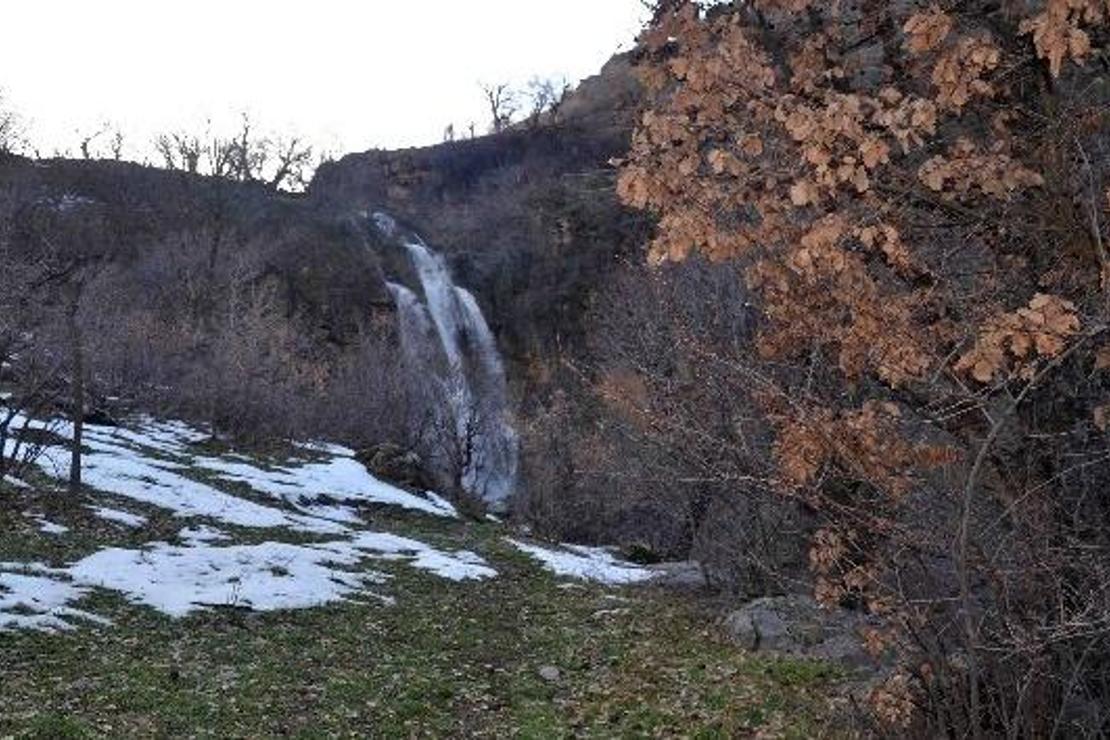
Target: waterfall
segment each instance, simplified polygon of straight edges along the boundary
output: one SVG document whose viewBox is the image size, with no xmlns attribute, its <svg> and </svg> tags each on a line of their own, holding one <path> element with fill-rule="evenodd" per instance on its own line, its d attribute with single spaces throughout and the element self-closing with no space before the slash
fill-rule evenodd
<svg viewBox="0 0 1110 740">
<path fill-rule="evenodd" d="M 397 306 L 402 347 L 412 368 L 431 389 L 429 414 L 446 449 L 441 452 L 442 462 L 452 468 L 463 488 L 495 509 L 503 509 L 516 484 L 518 460 L 518 439 L 511 425 L 505 370 L 495 339 L 473 294 L 455 285 L 444 258 L 416 239 L 404 243 L 424 295 L 424 300 L 407 287 L 394 283 L 388 284 Z"/>
<path fill-rule="evenodd" d="M 433 338 L 435 333 L 429 313 L 416 294 L 403 285 L 387 281 L 387 285 L 398 309 L 399 332 L 404 350 L 415 367 L 426 371 L 435 365 Z"/>
</svg>

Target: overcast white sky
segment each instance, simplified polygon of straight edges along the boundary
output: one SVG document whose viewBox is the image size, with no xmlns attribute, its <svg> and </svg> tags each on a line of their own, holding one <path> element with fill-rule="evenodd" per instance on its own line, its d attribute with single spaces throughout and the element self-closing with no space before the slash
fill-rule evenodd
<svg viewBox="0 0 1110 740">
<path fill-rule="evenodd" d="M 487 119 L 478 83 L 500 81 L 522 84 L 533 76 L 566 77 L 573 82 L 596 72 L 614 52 L 630 46 L 645 13 L 639 0 L 213 0 L 16 0 L 3 7 L 4 38 L 0 44 L 0 89 L 29 124 L 32 139 L 44 154 L 76 147 L 77 131 L 92 131 L 109 120 L 125 131 L 133 158 L 157 131 L 202 128 L 209 117 L 220 127 L 232 126 L 242 110 L 269 128 L 294 131 L 339 152 L 426 144 L 439 141 L 448 122 L 463 130 L 472 119 L 483 129 Z"/>
</svg>

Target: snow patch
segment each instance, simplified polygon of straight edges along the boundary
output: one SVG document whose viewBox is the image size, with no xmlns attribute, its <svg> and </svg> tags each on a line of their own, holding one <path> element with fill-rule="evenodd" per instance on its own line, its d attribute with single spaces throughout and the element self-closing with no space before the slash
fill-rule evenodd
<svg viewBox="0 0 1110 740">
<path fill-rule="evenodd" d="M 258 545 L 221 547 L 208 546 L 176 547 L 161 542 L 146 550 L 108 549 L 89 556 L 67 570 L 76 582 L 121 592 L 131 602 L 148 606 L 172 617 L 182 617 L 200 609 L 224 607 L 240 607 L 258 611 L 308 608 L 344 600 L 364 590 L 367 584 L 383 582 L 382 574 L 347 572 L 334 566 L 352 566 L 359 560 L 355 554 L 315 547 L 269 542 Z"/>
<path fill-rule="evenodd" d="M 309 516 L 293 514 L 235 497 L 210 486 L 190 479 L 174 471 L 185 466 L 142 456 L 134 450 L 108 441 L 94 433 L 88 439 L 87 445 L 90 449 L 83 459 L 83 481 L 92 488 L 172 511 L 178 518 L 207 517 L 229 524 L 251 528 L 283 528 L 312 533 L 334 534 L 346 531 L 345 527 L 339 524 Z M 51 447 L 38 461 L 41 468 L 51 476 L 63 479 L 68 468 L 69 452 Z"/>
<path fill-rule="evenodd" d="M 44 518 L 37 518 L 36 521 L 39 525 L 40 531 L 46 534 L 53 535 L 64 535 L 70 531 L 69 527 L 52 522 Z"/>
<path fill-rule="evenodd" d="M 129 528 L 141 528 L 147 523 L 148 519 L 143 516 L 124 511 L 101 506 L 90 506 L 88 507 L 95 516 L 103 520 L 122 525 Z"/>
<path fill-rule="evenodd" d="M 111 623 L 101 617 L 67 606 L 85 597 L 87 589 L 56 578 L 20 573 L 4 572 L 0 570 L 0 632 L 7 630 L 35 630 L 53 632 L 69 630 L 73 628 L 69 620 L 78 619 L 106 625 Z M 5 568 L 7 564 L 0 564 L 0 569 Z M 39 570 L 33 566 L 30 570 Z"/>
<path fill-rule="evenodd" d="M 480 580 L 497 577 L 497 571 L 492 568 L 478 555 L 469 551 L 458 551 L 451 553 L 440 551 L 418 541 L 387 533 L 363 532 L 354 537 L 350 544 L 357 550 L 373 553 L 377 553 L 379 557 L 408 559 L 413 567 L 430 572 L 440 577 L 453 581 Z"/>
<path fill-rule="evenodd" d="M 160 542 L 143 549 L 110 548 L 97 552 L 61 570 L 33 564 L 0 564 L 0 629 L 67 629 L 66 618 L 77 617 L 94 620 L 99 618 L 69 607 L 95 587 L 118 592 L 132 603 L 146 606 L 177 619 L 199 610 L 217 608 L 242 608 L 257 611 L 310 608 L 366 595 L 392 605 L 393 599 L 370 591 L 369 587 L 385 583 L 389 576 L 378 571 L 355 570 L 366 559 L 398 561 L 451 581 L 491 579 L 498 574 L 481 557 L 470 551 L 444 552 L 415 540 L 386 533 L 362 532 L 347 541 L 300 545 L 272 542 L 255 545 L 216 546 L 208 543 L 227 537 L 221 532 L 205 527 L 181 531 L 182 547 Z M 5 570 L 17 570 L 35 575 L 16 575 Z"/>
<path fill-rule="evenodd" d="M 238 455 L 221 458 L 196 455 L 190 446 L 207 439 L 207 435 L 180 422 L 162 422 L 143 417 L 136 428 L 87 426 L 84 444 L 90 449 L 83 459 L 85 482 L 93 488 L 173 511 L 179 517 L 209 517 L 229 524 L 252 528 L 282 528 L 314 534 L 338 534 L 347 532 L 346 524 L 359 525 L 363 521 L 352 511 L 319 500 L 352 504 L 363 503 L 393 505 L 443 517 L 458 518 L 456 509 L 438 496 L 419 497 L 377 480 L 354 458 L 355 452 L 345 447 L 324 443 L 302 445 L 302 449 L 331 457 L 325 461 L 291 461 L 288 465 L 265 469 Z M 242 499 L 182 475 L 187 470 L 212 472 L 222 481 L 242 483 L 259 492 L 278 499 L 303 513 L 295 514 Z M 51 477 L 62 479 L 68 474 L 69 451 L 51 447 L 38 461 L 39 467 Z M 62 438 L 72 438 L 72 426 L 61 422 L 53 427 Z M 45 425 L 32 421 L 32 428 Z"/>
<path fill-rule="evenodd" d="M 38 564 L 0 564 L 0 629 L 68 630 L 79 620 L 108 623 L 72 606 L 95 588 L 117 592 L 129 601 L 177 618 L 205 608 L 246 608 L 259 611 L 306 608 L 365 596 L 392 603 L 392 599 L 373 592 L 373 586 L 387 582 L 389 576 L 363 566 L 375 560 L 396 562 L 454 581 L 494 578 L 498 573 L 473 551 L 442 551 L 419 541 L 387 533 L 368 531 L 354 507 L 363 504 L 387 504 L 443 517 L 459 517 L 452 504 L 435 494 L 419 497 L 374 479 L 347 448 L 323 443 L 303 446 L 304 457 L 270 467 L 233 453 L 220 457 L 199 454 L 194 446 L 209 436 L 181 423 L 142 419 L 136 428 L 87 426 L 82 476 L 89 488 L 170 511 L 177 517 L 256 529 L 274 529 L 326 537 L 329 541 L 306 544 L 271 542 L 247 545 L 232 544 L 229 533 L 192 521 L 178 533 L 179 544 L 156 542 L 138 549 L 108 548 L 60 569 Z M 143 527 L 148 518 L 128 511 L 91 503 L 87 508 L 97 517 L 129 527 Z M 49 475 L 63 480 L 68 473 L 69 451 L 57 446 L 49 448 L 36 464 Z M 219 490 L 220 480 L 242 484 L 273 501 L 271 506 Z M 73 436 L 71 424 L 31 421 L 27 428 L 50 429 L 62 439 Z M 38 518 L 43 531 L 62 534 L 68 529 Z"/>
<path fill-rule="evenodd" d="M 350 503 L 386 504 L 448 518 L 457 518 L 458 514 L 452 505 L 437 496 L 419 497 L 378 480 L 371 476 L 363 465 L 353 458 L 354 453 L 344 448 L 328 445 L 332 458 L 325 462 L 309 462 L 266 470 L 250 464 L 214 458 L 200 458 L 195 461 L 200 467 L 216 472 L 221 480 L 243 483 L 256 491 L 275 497 L 315 515 L 330 519 L 328 507 L 312 503 L 313 498 L 324 497 L 336 501 Z"/>
<path fill-rule="evenodd" d="M 626 585 L 647 582 L 657 575 L 650 570 L 616 559 L 611 552 L 603 548 L 595 548 L 573 545 L 561 545 L 559 550 L 542 547 L 507 538 L 509 543 L 542 563 L 546 569 L 559 576 L 569 577 L 609 585 Z"/>
<path fill-rule="evenodd" d="M 178 538 L 183 542 L 192 546 L 196 545 L 230 540 L 230 536 L 220 530 L 203 525 L 195 527 L 182 529 L 178 534 Z"/>
<path fill-rule="evenodd" d="M 15 489 L 26 490 L 31 488 L 31 486 L 19 479 L 12 476 L 5 476 L 0 482 Z"/>
</svg>

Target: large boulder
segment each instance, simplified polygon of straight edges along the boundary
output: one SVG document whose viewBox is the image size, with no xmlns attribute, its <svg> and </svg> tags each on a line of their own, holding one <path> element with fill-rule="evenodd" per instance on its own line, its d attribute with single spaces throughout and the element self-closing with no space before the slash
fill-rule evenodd
<svg viewBox="0 0 1110 740">
<path fill-rule="evenodd" d="M 794 594 L 756 599 L 727 615 L 724 621 L 726 632 L 744 648 L 753 651 L 765 651 L 795 655 L 838 662 L 856 668 L 874 669 L 877 665 L 876 660 L 864 650 L 860 633 L 870 622 L 865 614 L 842 609 L 823 609 L 812 597 Z"/>
</svg>

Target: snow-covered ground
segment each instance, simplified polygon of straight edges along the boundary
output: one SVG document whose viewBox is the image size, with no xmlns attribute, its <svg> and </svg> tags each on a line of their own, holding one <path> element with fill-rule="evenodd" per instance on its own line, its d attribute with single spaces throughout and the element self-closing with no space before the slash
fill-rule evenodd
<svg viewBox="0 0 1110 740">
<path fill-rule="evenodd" d="M 308 462 L 293 468 L 282 467 L 264 471 L 248 461 L 232 461 L 209 458 L 195 458 L 194 463 L 204 469 L 216 472 L 222 481 L 245 483 L 251 488 L 327 519 L 334 519 L 336 508 L 331 508 L 330 515 L 318 505 L 305 505 L 306 492 L 325 492 L 330 499 L 342 502 L 370 502 L 391 505 L 444 517 L 458 517 L 457 513 L 451 504 L 433 494 L 425 498 L 418 497 L 371 478 L 363 465 L 354 459 L 355 452 L 330 445 L 330 459 L 324 462 Z M 350 521 L 346 516 L 340 515 L 339 521 Z"/>
<path fill-rule="evenodd" d="M 411 538 L 370 529 L 364 518 L 369 505 L 396 507 L 419 517 L 458 519 L 456 509 L 434 493 L 419 496 L 374 479 L 356 459 L 354 451 L 331 444 L 303 445 L 295 458 L 263 463 L 233 452 L 219 456 L 197 449 L 207 435 L 182 423 L 141 419 L 129 428 L 88 427 L 86 431 L 85 481 L 94 492 L 82 508 L 93 518 L 109 522 L 131 542 L 148 528 L 158 509 L 182 520 L 182 528 L 167 543 L 165 531 L 144 546 L 108 547 L 56 568 L 33 562 L 0 563 L 0 629 L 68 630 L 84 624 L 111 624 L 105 617 L 76 606 L 95 589 L 116 593 L 129 602 L 177 618 L 208 608 L 241 608 L 259 611 L 305 608 L 346 600 L 393 601 L 387 592 L 390 576 L 372 565 L 389 561 L 451 581 L 492 579 L 499 574 L 480 555 L 467 550 L 449 551 Z M 653 571 L 618 561 L 609 550 L 566 545 L 553 548 L 509 540 L 557 575 L 615 585 L 642 583 L 654 578 Z M 51 448 L 37 463 L 44 474 L 63 481 L 68 474 L 69 456 L 63 448 Z M 80 525 L 64 518 L 65 525 L 28 513 L 40 531 L 59 543 L 80 533 Z M 64 438 L 70 431 L 65 425 L 53 424 L 50 429 Z"/>
<path fill-rule="evenodd" d="M 71 620 L 81 620 L 105 625 L 105 620 L 92 614 L 68 606 L 84 597 L 88 590 L 75 584 L 49 576 L 25 573 L 28 566 L 0 563 L 0 631 L 15 629 L 34 629 L 48 631 L 55 631 L 72 629 Z"/>
<path fill-rule="evenodd" d="M 192 445 L 204 439 L 205 435 L 179 422 L 159 422 L 147 419 L 138 428 L 90 427 L 85 431 L 88 450 L 83 461 L 83 481 L 92 488 L 172 511 L 182 518 L 208 517 L 231 525 L 253 528 L 283 528 L 306 533 L 338 535 L 363 522 L 350 510 L 334 503 L 390 505 L 456 519 L 457 511 L 447 502 L 435 495 L 420 497 L 374 479 L 354 458 L 354 452 L 337 446 L 316 446 L 313 459 L 289 460 L 280 467 L 264 468 L 243 456 L 214 457 L 197 453 Z M 67 475 L 70 454 L 62 448 L 52 448 L 37 461 L 45 474 L 61 479 Z M 256 493 L 288 506 L 269 506 L 228 493 L 197 478 L 244 484 Z M 63 425 L 57 431 L 67 438 L 72 432 Z"/>
<path fill-rule="evenodd" d="M 560 545 L 558 550 L 509 539 L 510 544 L 542 563 L 545 568 L 556 575 L 591 581 L 608 585 L 625 585 L 648 582 L 659 575 L 651 570 L 618 560 L 609 550 L 575 545 Z"/>
<path fill-rule="evenodd" d="M 477 553 L 444 551 L 410 538 L 369 530 L 358 509 L 366 505 L 386 505 L 440 518 L 458 518 L 455 508 L 436 494 L 418 496 L 375 479 L 354 458 L 354 451 L 329 444 L 304 446 L 305 457 L 264 465 L 240 455 L 215 456 L 198 453 L 193 445 L 207 436 L 183 423 L 142 420 L 132 428 L 89 427 L 86 431 L 85 483 L 97 491 L 169 512 L 188 523 L 177 535 L 178 544 L 156 541 L 137 549 L 107 548 L 58 569 L 34 563 L 0 563 L 0 629 L 65 630 L 83 622 L 106 623 L 102 617 L 73 607 L 94 588 L 116 592 L 129 601 L 177 618 L 210 607 L 247 608 L 260 611 L 310 607 L 342 600 L 369 598 L 389 602 L 391 598 L 374 591 L 388 581 L 388 576 L 366 565 L 375 561 L 395 561 L 451 581 L 494 578 L 497 574 Z M 91 515 L 140 533 L 149 520 L 108 500 L 87 505 Z M 52 447 L 37 463 L 46 475 L 64 480 L 70 460 L 66 450 Z M 276 540 L 257 544 L 235 544 L 234 528 L 271 531 Z M 38 517 L 38 527 L 50 536 L 64 537 L 71 529 Z M 297 536 L 297 543 L 279 541 L 284 531 Z M 51 428 L 65 437 L 71 430 L 55 424 Z M 325 540 L 307 543 L 302 540 L 315 537 Z"/>
</svg>

